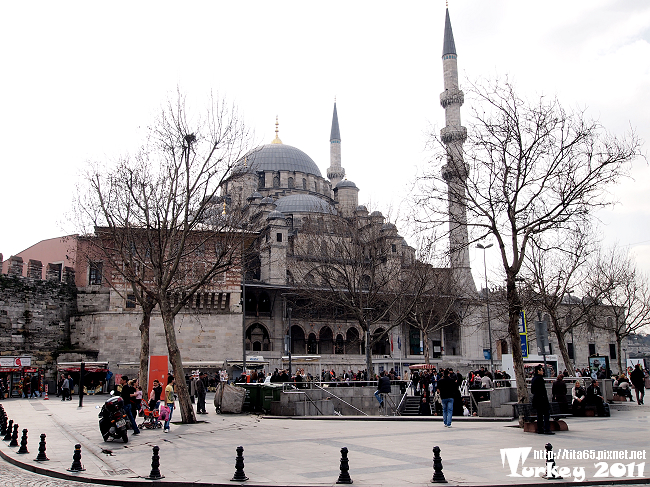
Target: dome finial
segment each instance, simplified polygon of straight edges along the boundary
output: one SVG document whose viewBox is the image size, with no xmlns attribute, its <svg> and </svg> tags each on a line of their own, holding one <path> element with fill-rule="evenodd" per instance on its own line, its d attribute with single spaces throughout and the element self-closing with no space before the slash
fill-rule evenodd
<svg viewBox="0 0 650 487">
<path fill-rule="evenodd" d="M 282 141 L 280 140 L 278 134 L 279 130 L 278 126 L 279 127 L 278 117 L 276 114 L 276 119 L 275 126 L 276 126 L 275 130 L 275 134 L 276 134 L 275 138 L 272 142 L 272 144 L 282 144 Z"/>
</svg>

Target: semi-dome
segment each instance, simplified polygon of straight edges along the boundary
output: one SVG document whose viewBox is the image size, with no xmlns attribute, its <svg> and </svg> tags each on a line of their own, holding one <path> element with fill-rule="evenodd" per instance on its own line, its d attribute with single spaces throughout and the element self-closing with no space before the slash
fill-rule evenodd
<svg viewBox="0 0 650 487">
<path fill-rule="evenodd" d="M 276 210 L 285 214 L 298 213 L 315 213 L 336 214 L 336 210 L 326 201 L 316 196 L 304 194 L 295 194 L 280 198 L 276 202 Z"/>
<path fill-rule="evenodd" d="M 305 153 L 299 149 L 289 145 L 278 143 L 261 146 L 253 150 L 237 163 L 240 171 L 245 161 L 248 172 L 267 171 L 295 171 L 322 177 L 320 170 L 314 161 Z"/>
<path fill-rule="evenodd" d="M 397 228 L 395 224 L 391 223 L 386 223 L 382 225 L 382 230 L 397 230 Z"/>
<path fill-rule="evenodd" d="M 354 182 L 347 180 L 341 180 L 335 187 L 336 189 L 345 188 L 353 188 L 358 189 Z"/>
<path fill-rule="evenodd" d="M 266 196 L 268 197 L 263 198 L 260 202 L 260 204 L 273 204 L 274 202 L 273 198 Z"/>
<path fill-rule="evenodd" d="M 367 209 L 366 206 L 362 205 L 358 205 L 360 206 L 357 206 L 356 211 L 366 211 L 367 213 Z"/>
<path fill-rule="evenodd" d="M 369 215 L 372 217 L 383 217 L 382 213 L 378 211 L 374 211 Z"/>
<path fill-rule="evenodd" d="M 263 198 L 262 194 L 258 193 L 260 192 L 254 191 L 249 198 L 250 200 L 261 199 Z"/>
<path fill-rule="evenodd" d="M 285 215 L 281 212 L 276 209 L 276 210 L 271 211 L 267 217 L 267 220 L 272 220 L 279 219 L 283 220 L 285 219 Z"/>
</svg>

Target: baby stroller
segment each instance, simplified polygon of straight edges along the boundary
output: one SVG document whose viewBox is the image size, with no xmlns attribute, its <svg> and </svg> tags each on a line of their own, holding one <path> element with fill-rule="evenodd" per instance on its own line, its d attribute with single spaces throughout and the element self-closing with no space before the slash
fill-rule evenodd
<svg viewBox="0 0 650 487">
<path fill-rule="evenodd" d="M 143 400 L 141 409 L 139 415 L 144 417 L 144 421 L 140 424 L 139 423 L 139 428 L 154 429 L 162 427 L 162 423 L 159 419 L 159 412 L 156 408 L 150 409 L 147 405 Z"/>
</svg>

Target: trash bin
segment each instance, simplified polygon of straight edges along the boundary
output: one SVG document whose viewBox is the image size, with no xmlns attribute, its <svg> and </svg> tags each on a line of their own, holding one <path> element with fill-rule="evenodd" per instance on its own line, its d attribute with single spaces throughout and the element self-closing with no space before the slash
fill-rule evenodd
<svg viewBox="0 0 650 487">
<path fill-rule="evenodd" d="M 244 411 L 255 412 L 261 412 L 263 408 L 262 407 L 262 397 L 261 392 L 263 384 L 255 383 L 240 383 L 236 385 L 245 389 L 246 393 L 243 409 Z"/>
<path fill-rule="evenodd" d="M 261 395 L 262 409 L 267 412 L 271 410 L 271 401 L 280 401 L 280 397 L 282 390 L 282 385 L 262 384 Z"/>
</svg>

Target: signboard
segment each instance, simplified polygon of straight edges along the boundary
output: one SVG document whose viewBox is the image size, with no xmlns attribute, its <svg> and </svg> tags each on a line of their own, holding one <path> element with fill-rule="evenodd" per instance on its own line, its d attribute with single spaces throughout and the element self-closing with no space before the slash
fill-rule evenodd
<svg viewBox="0 0 650 487">
<path fill-rule="evenodd" d="M 0 367 L 31 367 L 31 357 L 0 357 Z"/>
<path fill-rule="evenodd" d="M 156 379 L 160 382 L 164 390 L 167 384 L 167 378 L 169 369 L 168 362 L 168 355 L 163 356 L 149 356 L 149 368 L 147 386 L 149 394 L 149 397 L 153 397 L 152 393 L 153 387 L 153 380 Z M 117 382 L 117 375 L 116 380 Z"/>
<path fill-rule="evenodd" d="M 523 359 L 528 357 L 528 350 L 529 350 L 527 338 L 527 327 L 525 315 L 525 311 L 522 310 L 520 313 L 519 328 L 520 339 L 521 341 L 522 355 Z"/>
</svg>

